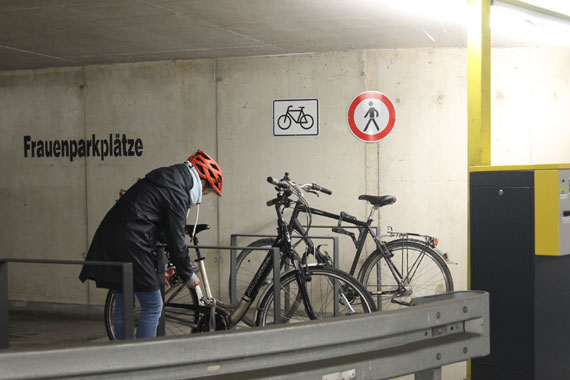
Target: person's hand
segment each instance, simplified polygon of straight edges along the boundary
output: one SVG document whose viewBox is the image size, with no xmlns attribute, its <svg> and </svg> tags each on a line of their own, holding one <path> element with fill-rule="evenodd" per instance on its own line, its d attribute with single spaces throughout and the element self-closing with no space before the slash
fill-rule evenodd
<svg viewBox="0 0 570 380">
<path fill-rule="evenodd" d="M 174 275 L 176 271 L 176 267 L 174 266 L 170 267 L 164 272 L 164 282 L 165 286 L 171 285 L 173 280 L 174 280 Z"/>
<path fill-rule="evenodd" d="M 191 284 L 188 285 L 188 287 L 192 289 L 193 288 L 194 288 L 200 284 L 200 279 L 198 278 L 197 277 L 196 281 Z"/>
</svg>

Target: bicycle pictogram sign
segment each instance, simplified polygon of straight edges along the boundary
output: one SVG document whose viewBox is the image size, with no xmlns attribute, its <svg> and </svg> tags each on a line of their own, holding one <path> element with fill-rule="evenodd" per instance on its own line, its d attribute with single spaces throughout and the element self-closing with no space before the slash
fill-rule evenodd
<svg viewBox="0 0 570 380">
<path fill-rule="evenodd" d="M 348 112 L 348 122 L 351 132 L 359 139 L 366 142 L 376 142 L 387 136 L 393 128 L 396 120 L 396 113 L 394 105 L 387 96 L 377 91 L 367 91 L 360 94 L 351 102 Z"/>
<path fill-rule="evenodd" d="M 275 100 L 273 103 L 273 129 L 274 135 L 318 135 L 318 99 L 298 99 L 296 100 Z"/>
<path fill-rule="evenodd" d="M 311 115 L 307 114 L 303 111 L 305 107 L 300 105 L 298 109 L 293 109 L 293 105 L 289 105 L 285 114 L 278 117 L 277 123 L 278 127 L 283 130 L 287 130 L 293 122 L 299 125 L 304 129 L 309 129 L 313 126 L 314 120 Z"/>
</svg>

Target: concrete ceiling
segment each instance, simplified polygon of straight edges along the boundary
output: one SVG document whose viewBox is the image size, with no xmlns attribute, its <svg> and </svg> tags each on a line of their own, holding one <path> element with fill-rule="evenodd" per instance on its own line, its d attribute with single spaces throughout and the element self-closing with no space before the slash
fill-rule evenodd
<svg viewBox="0 0 570 380">
<path fill-rule="evenodd" d="M 176 60 L 261 55 L 275 55 L 327 51 L 429 47 L 465 47 L 466 35 L 463 23 L 432 8 L 412 9 L 402 0 L 106 0 L 0 0 L 0 70 L 9 70 L 163 60 Z"/>
</svg>

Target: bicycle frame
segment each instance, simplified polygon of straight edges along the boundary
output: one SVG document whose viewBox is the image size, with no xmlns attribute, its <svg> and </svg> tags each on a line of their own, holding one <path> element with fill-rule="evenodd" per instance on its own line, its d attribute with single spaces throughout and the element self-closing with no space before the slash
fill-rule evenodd
<svg viewBox="0 0 570 380">
<path fill-rule="evenodd" d="M 302 236 L 307 248 L 303 257 L 304 261 L 309 252 L 315 252 L 314 245 L 311 240 L 307 235 L 306 230 L 297 218 L 300 212 L 309 213 L 331 219 L 339 220 L 338 227 L 340 228 L 341 223 L 345 222 L 356 226 L 359 232 L 358 236 L 355 240 L 356 251 L 349 274 L 354 276 L 359 260 L 362 254 L 367 236 L 370 235 L 373 239 L 377 248 L 385 258 L 387 265 L 398 285 L 401 289 L 405 287 L 405 280 L 392 261 L 390 253 L 384 242 L 376 235 L 372 229 L 373 216 L 379 207 L 373 206 L 369 216 L 366 222 L 362 221 L 343 213 L 339 214 L 330 213 L 326 211 L 305 206 L 297 200 L 291 216 L 290 224 L 293 230 L 297 231 Z M 314 255 L 319 263 L 324 259 L 318 254 Z"/>
<path fill-rule="evenodd" d="M 286 115 L 287 115 L 298 124 L 301 122 L 301 118 L 306 115 L 305 114 L 303 110 L 304 108 L 305 107 L 301 107 L 298 109 L 292 109 L 291 110 L 292 106 L 288 106 L 286 113 Z M 295 112 L 299 115 L 296 118 L 293 116 L 293 112 Z"/>
</svg>

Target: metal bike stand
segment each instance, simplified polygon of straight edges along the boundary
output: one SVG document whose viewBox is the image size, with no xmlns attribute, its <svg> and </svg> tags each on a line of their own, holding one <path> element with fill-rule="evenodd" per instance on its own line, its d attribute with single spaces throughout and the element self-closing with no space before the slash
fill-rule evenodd
<svg viewBox="0 0 570 380">
<path fill-rule="evenodd" d="M 8 263 L 47 264 L 76 265 L 115 266 L 120 266 L 122 269 L 122 288 L 124 296 L 124 317 L 125 339 L 134 339 L 133 301 L 133 278 L 132 263 L 97 261 L 56 260 L 36 259 L 20 259 L 8 258 L 6 259 L 0 259 L 0 349 L 5 348 L 9 348 L 9 316 L 8 293 Z"/>
<path fill-rule="evenodd" d="M 272 238 L 276 238 L 276 235 L 254 234 L 232 234 L 230 241 L 231 246 L 234 247 L 231 251 L 230 262 L 230 302 L 233 303 L 237 302 L 237 254 L 236 250 L 240 249 L 261 250 L 268 250 L 268 248 L 260 248 L 248 247 L 242 248 L 236 247 L 238 237 Z M 338 269 L 339 258 L 338 237 L 324 236 L 310 236 L 307 238 L 318 240 L 332 240 L 333 244 L 333 266 Z M 334 315 L 338 314 L 338 299 L 337 295 L 338 289 L 335 285 L 335 294 Z M 279 266 L 277 266 L 277 271 L 275 271 L 275 256 L 274 256 L 274 283 L 278 284 L 275 280 L 277 278 L 276 273 L 280 272 Z M 298 239 L 302 238 L 299 236 L 293 236 L 292 238 Z M 275 298 L 277 299 L 278 293 L 276 293 Z M 277 285 L 273 288 L 276 289 Z"/>
</svg>

